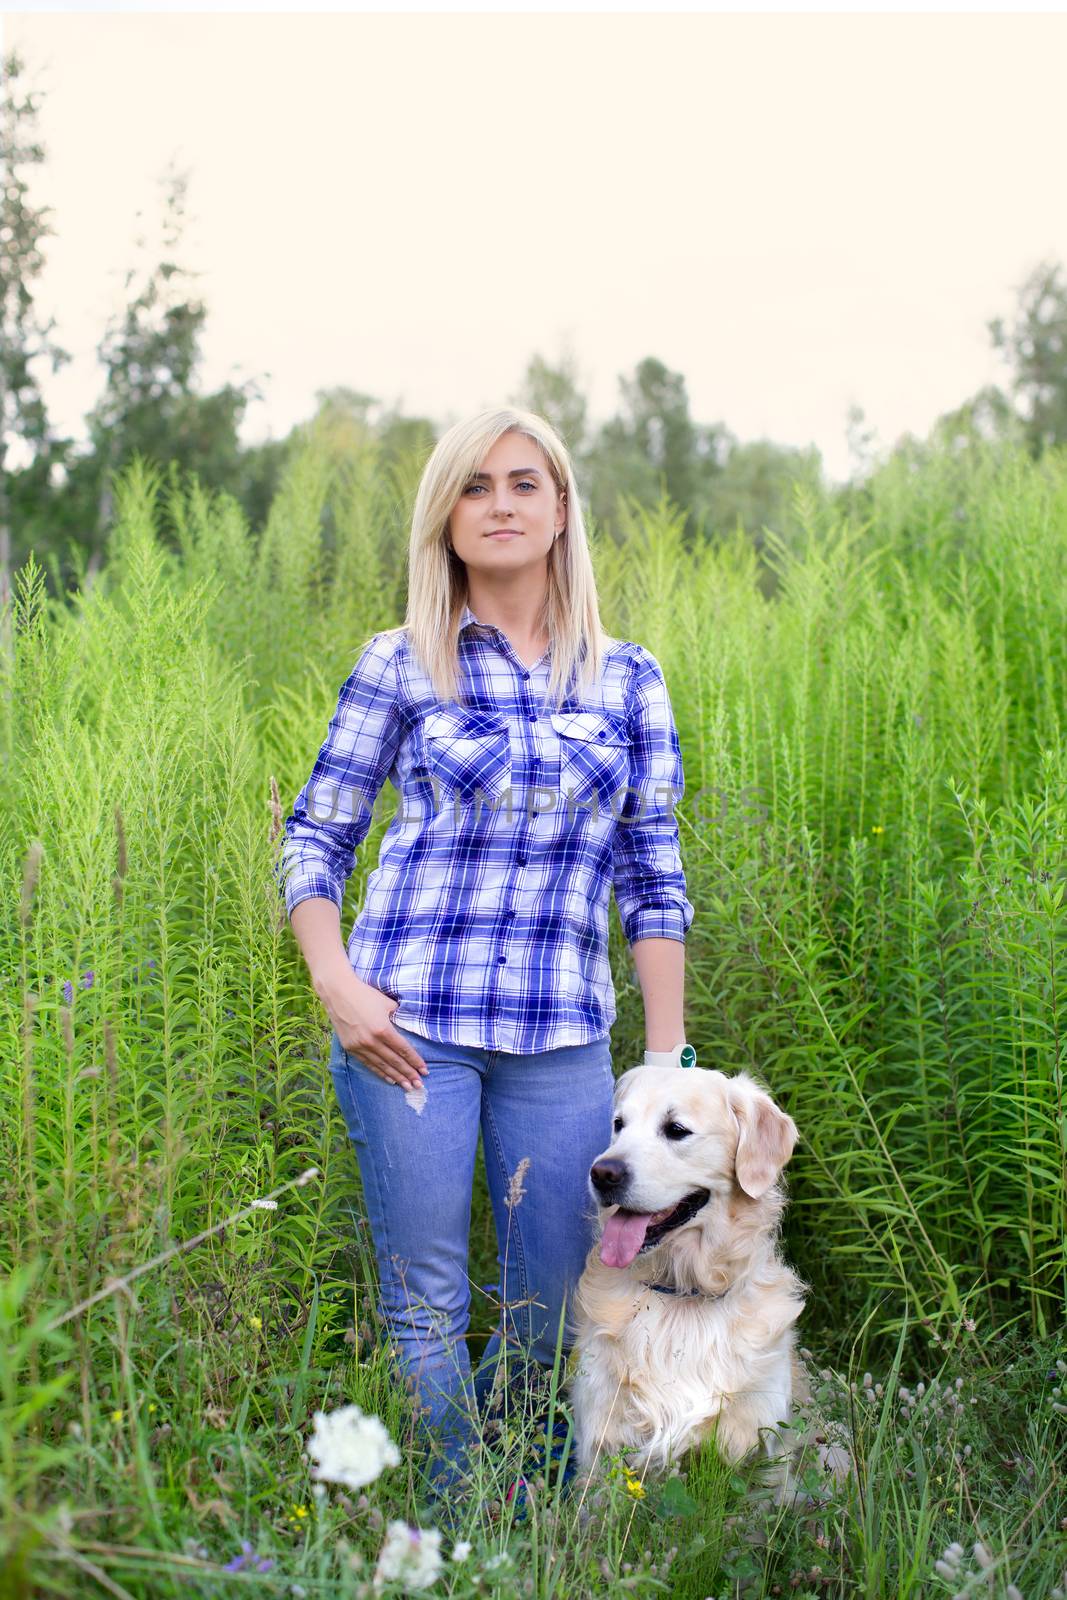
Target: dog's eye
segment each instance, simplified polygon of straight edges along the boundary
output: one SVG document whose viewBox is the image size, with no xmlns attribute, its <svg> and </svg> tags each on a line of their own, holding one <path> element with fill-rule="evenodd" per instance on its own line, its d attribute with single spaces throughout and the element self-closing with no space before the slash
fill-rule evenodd
<svg viewBox="0 0 1067 1600">
<path fill-rule="evenodd" d="M 676 1121 L 666 1123 L 663 1129 L 664 1136 L 669 1139 L 675 1141 L 683 1139 L 691 1136 L 692 1130 L 685 1127 Z"/>
<path fill-rule="evenodd" d="M 620 1117 L 615 1117 L 613 1124 L 613 1130 L 616 1134 L 620 1132 L 624 1125 L 623 1119 Z"/>
</svg>

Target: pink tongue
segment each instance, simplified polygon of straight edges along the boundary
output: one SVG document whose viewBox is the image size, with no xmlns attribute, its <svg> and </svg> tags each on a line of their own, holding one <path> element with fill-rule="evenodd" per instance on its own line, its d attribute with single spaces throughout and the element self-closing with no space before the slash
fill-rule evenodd
<svg viewBox="0 0 1067 1600">
<path fill-rule="evenodd" d="M 626 1267 L 633 1261 L 642 1246 L 652 1215 L 619 1211 L 606 1219 L 603 1232 L 600 1255 L 603 1264 L 613 1267 Z"/>
</svg>

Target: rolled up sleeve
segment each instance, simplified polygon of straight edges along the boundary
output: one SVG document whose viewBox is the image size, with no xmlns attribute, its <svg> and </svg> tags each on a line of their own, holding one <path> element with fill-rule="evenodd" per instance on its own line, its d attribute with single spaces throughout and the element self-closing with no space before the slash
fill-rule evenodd
<svg viewBox="0 0 1067 1600">
<path fill-rule="evenodd" d="M 613 886 L 625 937 L 630 945 L 646 937 L 666 937 L 684 942 L 695 912 L 687 894 L 674 807 L 684 794 L 684 778 L 680 746 L 668 692 L 659 663 L 648 651 L 640 648 L 629 692 L 628 712 L 632 741 L 631 787 L 613 836 Z"/>
<path fill-rule="evenodd" d="M 400 730 L 394 641 L 378 633 L 368 643 L 339 692 L 338 703 L 307 784 L 300 791 L 284 824 L 284 838 L 274 874 L 289 915 L 300 901 L 313 897 L 330 898 L 341 910 L 346 882 L 353 869 L 356 850 L 370 829 L 374 802 L 396 759 Z"/>
</svg>

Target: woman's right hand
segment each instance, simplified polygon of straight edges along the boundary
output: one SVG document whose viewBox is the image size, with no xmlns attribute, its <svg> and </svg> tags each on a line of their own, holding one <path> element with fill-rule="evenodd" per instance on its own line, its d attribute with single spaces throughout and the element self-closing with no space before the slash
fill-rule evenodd
<svg viewBox="0 0 1067 1600">
<path fill-rule="evenodd" d="M 342 1047 L 355 1056 L 384 1081 L 401 1085 L 406 1089 L 415 1087 L 429 1071 L 425 1062 L 392 1025 L 391 1018 L 399 1003 L 391 996 L 364 981 L 349 969 L 347 976 L 318 990 Z"/>
</svg>

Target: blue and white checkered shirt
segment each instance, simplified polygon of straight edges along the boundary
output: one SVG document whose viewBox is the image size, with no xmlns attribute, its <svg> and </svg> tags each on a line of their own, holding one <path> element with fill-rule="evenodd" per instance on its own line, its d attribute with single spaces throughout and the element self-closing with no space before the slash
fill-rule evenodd
<svg viewBox="0 0 1067 1600">
<path fill-rule="evenodd" d="M 288 818 L 277 873 L 288 912 L 308 896 L 330 898 L 341 910 L 345 886 L 386 777 L 400 794 L 346 947 L 355 974 L 400 1002 L 392 1020 L 420 1035 L 524 1055 L 603 1038 L 617 1015 L 607 947 L 610 890 L 613 885 L 626 938 L 667 937 L 684 941 L 695 910 L 686 895 L 674 806 L 684 790 L 681 753 L 666 685 L 657 660 L 639 644 L 611 640 L 594 697 L 580 702 L 571 693 L 558 713 L 546 706 L 550 655 L 527 669 L 499 628 L 479 623 L 468 605 L 459 633 L 460 698 L 443 705 L 400 628 L 373 635 L 343 686 L 321 750 Z"/>
</svg>

